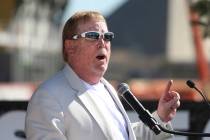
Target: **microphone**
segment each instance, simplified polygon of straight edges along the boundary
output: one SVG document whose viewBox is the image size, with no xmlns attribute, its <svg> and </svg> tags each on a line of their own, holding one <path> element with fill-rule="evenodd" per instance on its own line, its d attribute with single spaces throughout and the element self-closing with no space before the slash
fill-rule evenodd
<svg viewBox="0 0 210 140">
<path fill-rule="evenodd" d="M 160 129 L 158 124 L 156 120 L 152 117 L 151 113 L 143 107 L 143 106 L 131 92 L 127 84 L 123 83 L 122 83 L 118 86 L 117 90 L 118 92 L 123 98 L 131 107 L 139 116 L 139 117 L 145 125 L 146 124 L 157 136 L 161 131 L 161 129 Z"/>
<path fill-rule="evenodd" d="M 210 103 L 208 101 L 207 97 L 206 97 L 204 93 L 203 95 L 203 92 L 195 86 L 195 83 L 191 80 L 187 80 L 186 83 L 190 88 L 194 88 L 202 97 L 207 104 L 210 109 Z"/>
<path fill-rule="evenodd" d="M 186 83 L 190 88 L 194 88 L 195 87 L 195 83 L 193 81 L 189 80 L 187 80 Z"/>
<path fill-rule="evenodd" d="M 139 117 L 142 121 L 145 124 L 157 135 L 162 131 L 168 133 L 183 136 L 193 136 L 206 137 L 210 137 L 210 133 L 203 133 L 187 132 L 183 132 L 179 131 L 169 130 L 161 126 L 152 116 L 149 111 L 144 108 L 143 106 L 131 92 L 127 84 L 126 83 L 122 83 L 118 86 L 117 90 L 118 92 L 123 98 L 132 108 L 139 116 Z M 196 85 L 191 81 L 186 83 L 190 83 L 190 85 Z M 191 86 L 194 87 L 195 89 L 195 86 Z"/>
</svg>

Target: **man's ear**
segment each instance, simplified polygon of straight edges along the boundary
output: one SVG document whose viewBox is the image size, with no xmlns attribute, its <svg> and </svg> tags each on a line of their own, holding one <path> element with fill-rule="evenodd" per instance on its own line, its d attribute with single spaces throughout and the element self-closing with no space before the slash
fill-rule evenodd
<svg viewBox="0 0 210 140">
<path fill-rule="evenodd" d="M 65 52 L 70 53 L 74 53 L 74 47 L 75 49 L 74 45 L 74 41 L 70 40 L 65 40 L 64 45 L 65 47 L 64 48 Z"/>
</svg>

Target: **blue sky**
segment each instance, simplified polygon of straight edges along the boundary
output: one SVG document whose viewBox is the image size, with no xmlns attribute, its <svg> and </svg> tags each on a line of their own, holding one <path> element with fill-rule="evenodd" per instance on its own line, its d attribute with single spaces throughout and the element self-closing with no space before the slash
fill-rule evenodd
<svg viewBox="0 0 210 140">
<path fill-rule="evenodd" d="M 77 11 L 82 10 L 95 10 L 101 12 L 104 16 L 108 16 L 124 4 L 129 0 L 70 0 L 68 3 L 63 19 L 64 22 L 72 15 Z"/>
</svg>

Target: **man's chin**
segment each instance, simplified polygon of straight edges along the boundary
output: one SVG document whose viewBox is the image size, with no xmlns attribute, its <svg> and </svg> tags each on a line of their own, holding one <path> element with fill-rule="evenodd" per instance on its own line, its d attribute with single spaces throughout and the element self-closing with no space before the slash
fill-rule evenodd
<svg viewBox="0 0 210 140">
<path fill-rule="evenodd" d="M 107 67 L 102 67 L 98 68 L 96 73 L 97 73 L 98 76 L 103 77 L 103 76 L 105 73 L 107 69 Z"/>
</svg>

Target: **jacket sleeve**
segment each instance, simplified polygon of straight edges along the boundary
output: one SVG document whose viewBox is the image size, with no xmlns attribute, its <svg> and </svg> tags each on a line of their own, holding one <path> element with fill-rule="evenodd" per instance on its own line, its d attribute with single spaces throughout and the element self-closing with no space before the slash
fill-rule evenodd
<svg viewBox="0 0 210 140">
<path fill-rule="evenodd" d="M 131 124 L 135 134 L 137 140 L 163 140 L 171 138 L 174 135 L 166 133 L 165 132 L 161 132 L 161 133 L 157 135 L 152 131 L 151 132 L 150 128 L 145 125 L 144 125 L 142 121 L 134 123 Z M 158 112 L 155 112 L 152 114 L 155 119 L 159 122 L 161 126 L 165 127 L 167 129 L 172 130 L 172 126 L 170 122 L 166 123 L 162 122 L 157 113 Z"/>
<path fill-rule="evenodd" d="M 47 92 L 38 90 L 35 96 L 34 95 L 28 105 L 25 123 L 25 129 L 27 140 L 66 140 L 65 134 L 64 121 L 64 116 L 61 107 L 57 101 L 51 96 Z"/>
</svg>

